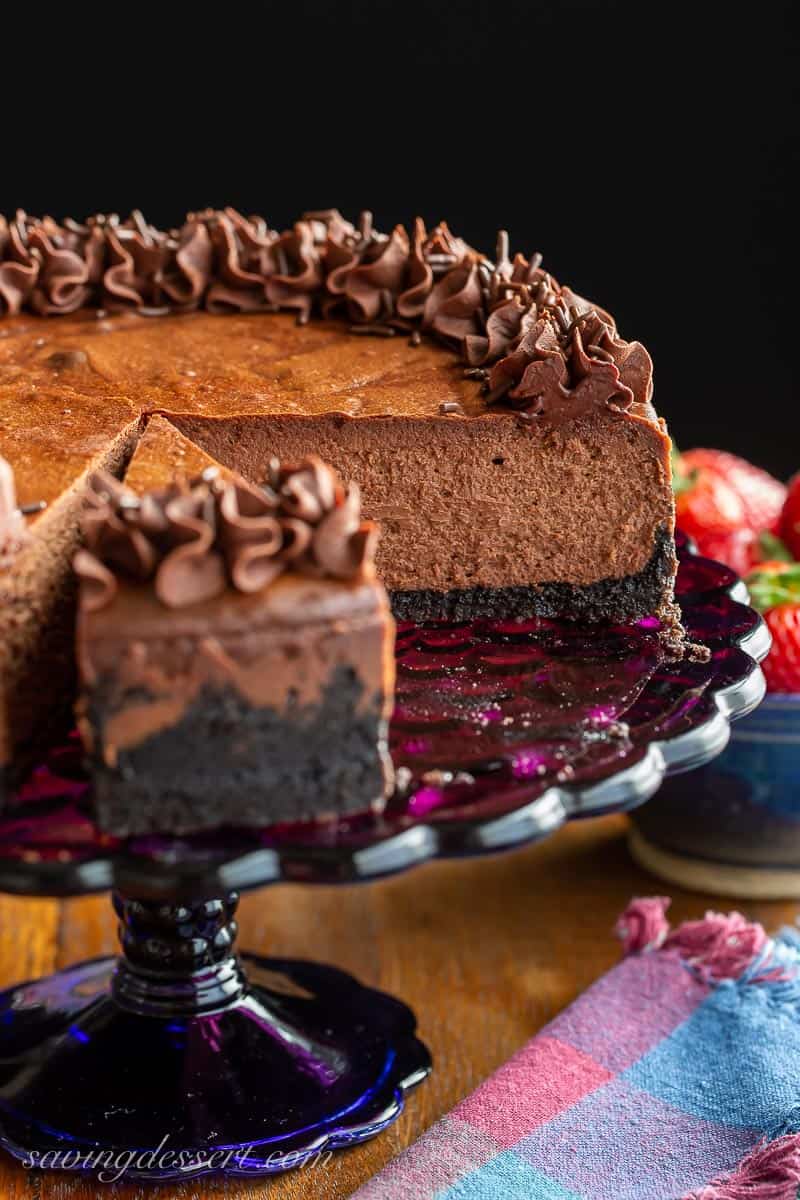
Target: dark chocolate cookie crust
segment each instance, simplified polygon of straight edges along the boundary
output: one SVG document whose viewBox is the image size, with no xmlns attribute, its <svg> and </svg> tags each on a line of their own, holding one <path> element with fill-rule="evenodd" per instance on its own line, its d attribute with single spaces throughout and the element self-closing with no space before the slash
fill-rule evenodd
<svg viewBox="0 0 800 1200">
<path fill-rule="evenodd" d="M 151 737 L 132 750 L 120 751 L 116 768 L 110 768 L 98 757 L 92 761 L 94 812 L 102 831 L 120 837 L 163 831 L 180 834 L 223 826 L 256 826 L 323 817 L 315 800 L 320 792 L 335 798 L 329 816 L 369 810 L 383 798 L 385 790 L 383 731 L 378 705 L 359 706 L 364 686 L 351 669 L 342 667 L 332 674 L 318 705 L 282 712 L 252 708 L 235 690 L 204 690 L 179 723 Z M 103 701 L 102 688 L 93 698 L 93 724 L 100 729 L 111 710 Z"/>
<path fill-rule="evenodd" d="M 606 579 L 584 586 L 555 582 L 532 586 L 513 586 L 505 588 L 478 587 L 441 592 L 430 590 L 392 592 L 391 597 L 392 612 L 397 619 L 420 623 L 431 620 L 468 621 L 482 617 L 495 619 L 536 616 L 593 622 L 604 621 L 623 623 L 651 615 L 660 615 L 666 594 L 671 594 L 670 582 L 675 573 L 676 561 L 673 537 L 666 528 L 660 528 L 656 536 L 653 553 L 646 567 L 635 575 Z"/>
</svg>

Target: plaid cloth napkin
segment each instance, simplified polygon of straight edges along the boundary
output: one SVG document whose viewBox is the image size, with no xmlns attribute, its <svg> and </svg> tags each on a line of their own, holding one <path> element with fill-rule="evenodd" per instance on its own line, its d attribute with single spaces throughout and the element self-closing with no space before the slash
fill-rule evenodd
<svg viewBox="0 0 800 1200">
<path fill-rule="evenodd" d="M 712 914 L 671 931 L 665 916 L 667 898 L 633 900 L 617 925 L 627 956 L 422 1138 L 354 1194 L 353 1200 L 795 1200 L 800 1182 L 800 937 L 787 930 L 774 939 L 739 914 Z"/>
</svg>

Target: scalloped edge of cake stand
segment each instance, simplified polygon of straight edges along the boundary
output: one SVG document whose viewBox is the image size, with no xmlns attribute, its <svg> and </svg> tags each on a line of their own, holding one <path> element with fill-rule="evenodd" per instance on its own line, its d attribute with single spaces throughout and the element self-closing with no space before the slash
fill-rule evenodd
<svg viewBox="0 0 800 1200">
<path fill-rule="evenodd" d="M 346 971 L 325 965 L 242 954 L 239 961 L 253 976 L 241 995 L 219 1009 L 180 1018 L 200 1038 L 203 1021 L 211 1022 L 220 1054 L 237 1030 L 231 1026 L 245 1022 L 272 1049 L 283 1029 L 275 990 L 265 986 L 258 972 L 313 982 L 314 1002 L 331 1008 L 330 1045 L 354 1060 L 346 1069 L 357 1098 L 340 1111 L 308 1121 L 306 1110 L 296 1101 L 277 1121 L 271 1095 L 261 1114 L 254 1094 L 250 1126 L 257 1136 L 243 1137 L 236 1112 L 206 1119 L 206 1125 L 216 1125 L 216 1135 L 205 1129 L 196 1146 L 168 1142 L 140 1091 L 142 1082 L 120 1073 L 119 1081 L 100 1068 L 89 1047 L 99 1028 L 112 1063 L 124 1065 L 132 1033 L 141 1040 L 139 1054 L 152 1053 L 171 1028 L 177 1014 L 137 1013 L 114 1000 L 113 980 L 119 960 L 107 956 L 77 964 L 45 978 L 28 981 L 0 992 L 5 1013 L 29 1010 L 16 1066 L 24 1097 L 32 1086 L 32 1114 L 0 1110 L 0 1147 L 24 1167 L 38 1166 L 88 1178 L 125 1166 L 121 1182 L 176 1182 L 210 1175 L 257 1178 L 311 1165 L 327 1152 L 344 1149 L 378 1136 L 403 1113 L 407 1095 L 426 1079 L 433 1068 L 430 1052 L 417 1035 L 414 1012 L 394 997 L 362 983 Z M 97 1111 L 84 1118 L 80 1110 L 69 1129 L 70 1102 L 36 1081 L 43 1070 L 52 1075 L 56 1068 L 80 1083 L 81 1094 L 95 1096 Z M 258 1001 L 275 1022 L 261 1031 L 247 1014 Z M 352 1011 L 361 1015 L 356 1034 L 342 1041 L 340 1025 Z M 236 1072 L 237 1058 L 231 1050 L 219 1071 Z M 126 1124 L 136 1114 L 137 1144 L 132 1148 Z M 235 1080 L 242 1091 L 253 1085 L 243 1073 Z M 4 1028 L 2 1037 L 13 1045 L 13 1031 Z M 295 1033 L 313 1038 L 300 1023 Z M 72 1003 L 63 1003 L 67 989 Z"/>
<path fill-rule="evenodd" d="M 287 845 L 277 848 L 243 849 L 215 863 L 194 864 L 189 861 L 134 859 L 124 851 L 65 864 L 0 859 L 0 892 L 59 897 L 115 890 L 152 899 L 192 899 L 199 895 L 249 890 L 279 882 L 355 883 L 388 876 L 439 858 L 464 857 L 509 850 L 541 840 L 557 831 L 567 820 L 630 811 L 652 798 L 666 776 L 691 771 L 710 761 L 724 749 L 730 735 L 730 722 L 748 714 L 762 701 L 767 686 L 758 664 L 768 653 L 772 641 L 767 626 L 760 617 L 754 627 L 731 644 L 752 659 L 752 668 L 732 684 L 708 690 L 714 706 L 705 721 L 684 733 L 651 742 L 631 764 L 606 779 L 581 787 L 579 783 L 554 786 L 527 804 L 499 816 L 437 822 L 424 821 L 365 846 L 351 848 Z M 741 579 L 724 591 L 736 603 L 747 604 L 750 596 Z M 313 862 L 314 878 L 308 871 Z"/>
</svg>

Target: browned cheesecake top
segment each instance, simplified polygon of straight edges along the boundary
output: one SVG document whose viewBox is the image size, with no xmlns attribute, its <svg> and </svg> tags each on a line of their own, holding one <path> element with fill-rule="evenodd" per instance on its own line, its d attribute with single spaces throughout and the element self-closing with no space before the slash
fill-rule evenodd
<svg viewBox="0 0 800 1200">
<path fill-rule="evenodd" d="M 201 475 L 209 468 L 216 468 L 223 476 L 230 473 L 199 446 L 185 438 L 168 419 L 155 413 L 149 420 L 146 428 L 139 438 L 136 450 L 125 472 L 125 483 L 128 488 L 139 494 L 165 486 L 165 482 L 179 478 L 190 479 Z"/>
<path fill-rule="evenodd" d="M 122 223 L 116 216 L 98 216 L 83 224 L 31 219 L 19 212 L 13 222 L 0 222 L 0 311 L 13 315 L 27 309 L 42 315 L 61 315 L 94 304 L 110 311 L 135 311 L 151 315 L 205 308 L 212 313 L 292 310 L 303 324 L 313 315 L 348 321 L 353 332 L 391 336 L 404 331 L 415 344 L 424 331 L 454 349 L 481 380 L 487 403 L 503 400 L 532 415 L 546 411 L 554 421 L 561 412 L 604 403 L 622 411 L 651 398 L 651 360 L 642 346 L 621 340 L 611 317 L 563 286 L 541 267 L 541 255 L 509 257 L 507 235 L 500 234 L 494 264 L 439 225 L 429 234 L 419 218 L 410 235 L 400 224 L 387 236 L 373 229 L 370 213 L 363 213 L 356 228 L 334 210 L 306 214 L 283 234 L 269 229 L 265 221 L 228 210 L 190 214 L 181 228 L 167 233 L 150 226 L 138 212 Z"/>
<path fill-rule="evenodd" d="M 364 337 L 352 333 L 340 322 L 315 322 L 301 328 L 290 314 L 213 315 L 205 313 L 150 318 L 134 313 L 113 314 L 99 320 L 87 311 L 53 321 L 22 316 L 0 324 L 0 386 L 0 397 L 7 388 L 16 388 L 45 409 L 51 396 L 53 416 L 57 396 L 67 408 L 70 394 L 101 398 L 126 397 L 131 410 L 191 413 L 216 417 L 254 413 L 315 415 L 336 410 L 352 416 L 391 415 L 438 416 L 443 403 L 456 404 L 465 415 L 479 415 L 487 410 L 478 382 L 464 377 L 463 370 L 446 349 L 432 340 L 410 348 L 407 338 Z"/>
<path fill-rule="evenodd" d="M 154 319 L 131 312 L 98 318 L 87 311 L 53 321 L 22 316 L 5 321 L 0 332 L 0 402 L 7 396 L 9 411 L 50 420 L 54 429 L 71 427 L 78 418 L 76 405 L 106 409 L 110 401 L 127 414 L 157 411 L 219 417 L 254 414 L 317 415 L 336 411 L 352 417 L 397 416 L 430 418 L 444 415 L 482 417 L 509 412 L 509 403 L 488 404 L 480 381 L 470 377 L 441 344 L 426 340 L 412 348 L 406 337 L 366 337 L 350 332 L 344 324 L 332 321 L 300 327 L 289 314 L 253 314 L 222 317 L 200 312 Z M 534 427 L 542 418 L 549 426 L 608 405 L 594 402 L 578 388 L 571 400 L 565 397 L 556 409 L 517 412 L 520 420 Z M 634 401 L 626 411 L 632 416 L 654 417 L 650 402 Z"/>
</svg>

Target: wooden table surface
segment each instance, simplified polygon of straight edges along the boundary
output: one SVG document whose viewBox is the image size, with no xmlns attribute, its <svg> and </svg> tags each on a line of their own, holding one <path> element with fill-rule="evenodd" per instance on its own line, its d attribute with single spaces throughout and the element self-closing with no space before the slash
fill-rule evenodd
<svg viewBox="0 0 800 1200">
<path fill-rule="evenodd" d="M 610 930 L 631 895 L 662 893 L 666 888 L 633 864 L 625 848 L 626 819 L 613 817 L 573 824 L 539 846 L 487 859 L 430 864 L 384 882 L 360 887 L 277 886 L 244 897 L 240 909 L 240 946 L 257 951 L 322 959 L 346 968 L 368 983 L 396 994 L 416 1009 L 421 1034 L 434 1054 L 435 1072 L 409 1099 L 405 1113 L 386 1133 L 364 1146 L 333 1155 L 327 1167 L 292 1172 L 271 1181 L 250 1183 L 200 1180 L 157 1190 L 129 1185 L 109 1189 L 59 1173 L 27 1173 L 4 1157 L 0 1161 L 0 1196 L 5 1200 L 90 1200 L 102 1193 L 125 1199 L 157 1194 L 164 1200 L 212 1197 L 282 1200 L 338 1200 L 344 1198 L 425 1130 L 618 959 L 619 951 Z M 0 987 L 49 972 L 84 958 L 116 950 L 115 926 L 107 896 L 63 902 L 0 897 Z M 732 908 L 736 903 L 673 889 L 672 920 L 700 917 L 707 907 Z M 737 906 L 771 930 L 796 918 L 797 904 L 743 903 Z"/>
</svg>

